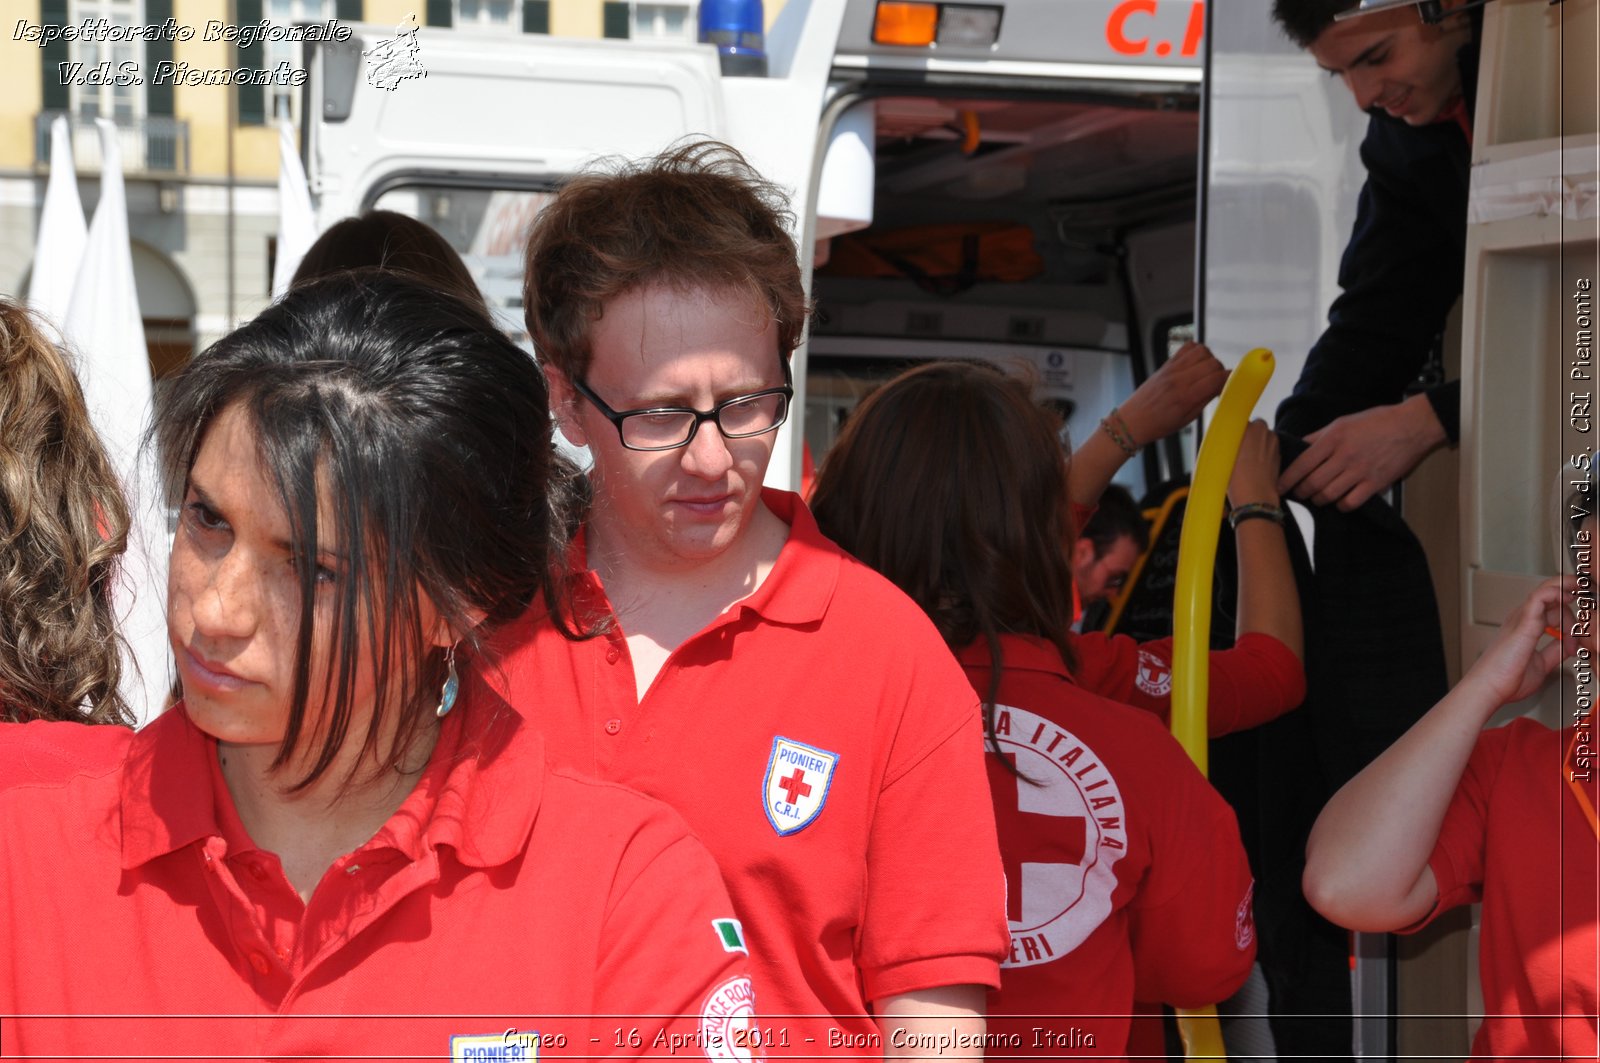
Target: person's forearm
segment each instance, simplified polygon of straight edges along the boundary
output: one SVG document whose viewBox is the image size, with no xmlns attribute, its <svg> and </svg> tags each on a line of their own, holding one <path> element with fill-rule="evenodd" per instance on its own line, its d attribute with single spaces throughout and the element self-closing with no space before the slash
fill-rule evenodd
<svg viewBox="0 0 1600 1063">
<path fill-rule="evenodd" d="M 1451 439 L 1445 426 L 1441 421 L 1428 394 L 1422 393 L 1407 397 L 1400 405 L 1409 415 L 1408 422 L 1413 428 L 1416 449 L 1420 452 L 1418 460 L 1435 450 L 1450 443 Z"/>
<path fill-rule="evenodd" d="M 1304 662 L 1301 604 L 1287 545 L 1286 524 L 1292 518 L 1276 486 L 1281 462 L 1276 438 L 1262 422 L 1252 422 L 1245 430 L 1229 481 L 1228 498 L 1236 519 L 1234 530 L 1238 566 L 1236 638 L 1254 632 L 1274 637 Z M 1278 519 L 1270 519 L 1272 510 L 1276 508 Z M 1268 507 L 1265 513 L 1257 507 Z"/>
<path fill-rule="evenodd" d="M 1301 606 L 1283 527 L 1270 520 L 1257 518 L 1240 522 L 1234 532 L 1238 562 L 1238 611 L 1235 637 L 1250 633 L 1261 633 L 1277 638 L 1300 660 L 1304 660 Z M 1285 521 L 1294 518 L 1286 512 Z"/>
<path fill-rule="evenodd" d="M 1308 843 L 1304 882 L 1307 899 L 1330 920 L 1354 930 L 1387 931 L 1410 925 L 1425 916 L 1437 900 L 1437 889 L 1427 864 L 1452 797 L 1485 722 L 1499 707 L 1499 699 L 1469 675 L 1407 732 L 1343 788 L 1328 803 L 1314 825 Z"/>
<path fill-rule="evenodd" d="M 891 1059 L 920 1059 L 932 1061 L 983 1057 L 986 1026 L 984 1015 L 986 991 L 983 986 L 945 986 L 887 998 L 876 1003 L 875 1010 L 883 1039 L 885 1057 Z"/>
<path fill-rule="evenodd" d="M 1103 429 L 1097 426 L 1087 439 L 1077 443 L 1070 460 L 1068 475 L 1069 498 L 1073 504 L 1092 508 L 1098 505 L 1099 499 L 1120 469 L 1131 456 L 1124 452 Z"/>
<path fill-rule="evenodd" d="M 1118 470 L 1133 452 L 1169 435 L 1195 420 L 1207 402 L 1220 393 L 1228 373 L 1207 347 L 1193 342 L 1185 344 L 1117 407 L 1106 415 L 1118 439 L 1108 432 L 1103 421 L 1084 440 L 1076 440 L 1069 471 L 1069 497 L 1075 505 L 1093 507 Z"/>
</svg>

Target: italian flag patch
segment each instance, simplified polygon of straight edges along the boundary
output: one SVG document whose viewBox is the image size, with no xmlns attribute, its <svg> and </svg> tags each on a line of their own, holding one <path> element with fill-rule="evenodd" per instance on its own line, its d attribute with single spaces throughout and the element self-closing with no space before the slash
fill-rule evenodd
<svg viewBox="0 0 1600 1063">
<path fill-rule="evenodd" d="M 725 952 L 738 952 L 749 955 L 744 936 L 742 925 L 738 919 L 713 919 L 713 927 Z"/>
</svg>

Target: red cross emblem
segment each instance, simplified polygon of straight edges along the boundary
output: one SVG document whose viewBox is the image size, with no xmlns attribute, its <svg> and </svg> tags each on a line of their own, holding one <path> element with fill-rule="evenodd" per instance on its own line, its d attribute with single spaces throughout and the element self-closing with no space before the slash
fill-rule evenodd
<svg viewBox="0 0 1600 1063">
<path fill-rule="evenodd" d="M 779 787 L 785 791 L 790 804 L 795 804 L 800 797 L 809 796 L 812 792 L 812 786 L 804 782 L 804 770 L 796 768 L 792 775 L 779 781 Z"/>
<path fill-rule="evenodd" d="M 991 788 L 997 811 L 996 819 L 1004 871 L 1009 887 L 1007 891 L 1007 918 L 1016 924 L 1022 922 L 1022 863 L 1081 865 L 1086 847 L 1087 822 L 1083 816 L 1055 816 L 1021 811 L 1018 789 L 1020 781 L 995 755 L 985 757 Z M 1012 767 L 1017 767 L 1016 753 L 1006 753 L 1003 760 Z"/>
<path fill-rule="evenodd" d="M 840 759 L 838 754 L 792 739 L 779 737 L 774 739 L 762 787 L 762 797 L 766 817 L 780 836 L 803 829 L 816 819 L 826 803 Z"/>
<path fill-rule="evenodd" d="M 1127 849 L 1126 812 L 1116 780 L 1091 743 L 1061 723 L 1019 707 L 997 704 L 995 729 L 1001 751 L 986 760 L 1007 884 L 1007 915 L 1011 933 L 1011 953 L 1001 966 L 1012 969 L 1052 962 L 1071 953 L 1111 914 L 1117 882 L 1115 867 Z M 1021 778 L 1006 768 L 1020 769 Z"/>
</svg>

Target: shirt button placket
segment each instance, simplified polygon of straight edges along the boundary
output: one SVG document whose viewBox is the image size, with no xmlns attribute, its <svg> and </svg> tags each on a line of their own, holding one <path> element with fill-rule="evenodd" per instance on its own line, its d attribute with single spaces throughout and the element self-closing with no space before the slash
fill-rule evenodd
<svg viewBox="0 0 1600 1063">
<path fill-rule="evenodd" d="M 611 641 L 605 652 L 605 659 L 608 664 L 615 666 L 622 658 L 623 652 L 619 637 L 614 633 L 610 637 Z M 606 720 L 603 725 L 604 732 L 609 736 L 615 737 L 620 734 L 623 726 L 623 720 L 619 717 L 613 717 Z"/>
</svg>

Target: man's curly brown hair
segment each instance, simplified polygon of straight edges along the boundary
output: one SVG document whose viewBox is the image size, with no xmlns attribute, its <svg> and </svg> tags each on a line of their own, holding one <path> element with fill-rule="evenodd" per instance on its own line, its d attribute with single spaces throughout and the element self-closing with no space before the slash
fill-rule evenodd
<svg viewBox="0 0 1600 1063">
<path fill-rule="evenodd" d="M 696 138 L 640 163 L 614 161 L 573 178 L 538 216 L 531 229 L 525 264 L 524 311 L 528 330 L 541 360 L 573 379 L 582 379 L 590 365 L 590 329 L 612 299 L 646 286 L 745 292 L 770 312 L 778 330 L 778 356 L 787 359 L 800 342 L 808 314 L 796 247 L 790 232 L 793 217 L 783 192 L 754 171 L 738 151 L 720 142 Z"/>
<path fill-rule="evenodd" d="M 114 577 L 127 540 L 128 512 L 116 474 L 91 423 L 79 384 L 67 360 L 22 307 L 0 298 L 0 720 L 72 720 L 131 724 L 132 715 L 118 694 L 121 641 L 115 627 L 111 599 Z"/>
</svg>

